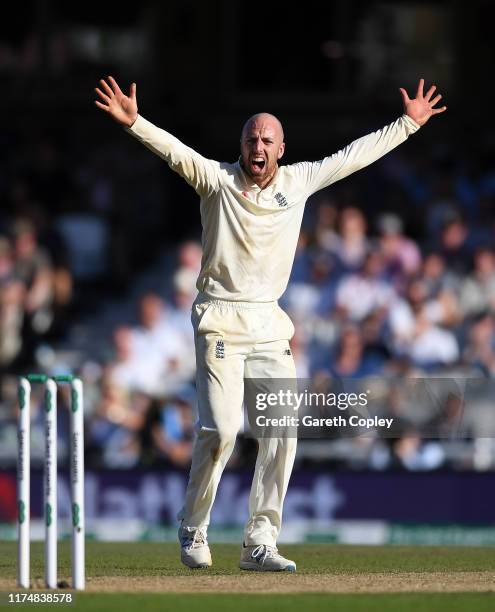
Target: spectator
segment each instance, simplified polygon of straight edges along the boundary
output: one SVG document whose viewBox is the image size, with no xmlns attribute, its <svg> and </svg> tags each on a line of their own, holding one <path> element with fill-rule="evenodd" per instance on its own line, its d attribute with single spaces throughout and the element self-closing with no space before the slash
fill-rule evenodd
<svg viewBox="0 0 495 612">
<path fill-rule="evenodd" d="M 458 293 L 460 282 L 459 276 L 449 270 L 444 256 L 438 252 L 432 251 L 425 255 L 420 273 L 426 285 L 429 296 L 436 296 L 446 291 L 452 292 L 455 296 Z"/>
<path fill-rule="evenodd" d="M 366 255 L 360 272 L 343 278 L 337 288 L 336 303 L 341 315 L 358 322 L 376 311 L 386 312 L 396 299 L 395 290 L 382 277 L 384 260 L 379 251 L 375 250 Z"/>
<path fill-rule="evenodd" d="M 469 240 L 469 229 L 465 222 L 459 215 L 446 221 L 442 228 L 440 238 L 440 245 L 441 251 L 447 262 L 449 267 L 454 272 L 463 275 L 468 272 L 471 259 L 472 251 Z"/>
<path fill-rule="evenodd" d="M 21 352 L 22 346 L 22 330 L 24 315 L 25 286 L 15 273 L 12 247 L 8 239 L 0 235 L 0 371 L 11 365 Z"/>
<path fill-rule="evenodd" d="M 176 466 L 183 467 L 187 466 L 191 458 L 193 434 L 193 411 L 194 393 L 184 388 L 170 400 L 160 407 L 157 418 L 152 426 L 151 433 L 155 454 L 159 460 L 169 462 Z"/>
<path fill-rule="evenodd" d="M 140 320 L 140 325 L 133 329 L 133 357 L 136 363 L 136 368 L 139 372 L 139 389 L 155 397 L 160 397 L 172 393 L 184 384 L 184 377 L 188 378 L 191 373 L 190 362 L 185 360 L 188 353 L 185 347 L 184 338 L 170 319 L 164 301 L 157 295 L 150 292 L 141 297 L 139 306 Z"/>
<path fill-rule="evenodd" d="M 488 310 L 495 313 L 495 251 L 490 248 L 480 248 L 475 252 L 474 259 L 474 270 L 462 283 L 460 294 L 460 302 L 463 313 L 467 316 L 476 316 Z"/>
<path fill-rule="evenodd" d="M 475 319 L 469 331 L 467 345 L 464 350 L 463 355 L 464 362 L 479 367 L 486 376 L 495 377 L 495 322 L 493 316 L 487 313 L 481 313 Z"/>
<path fill-rule="evenodd" d="M 397 355 L 404 355 L 411 359 L 414 364 L 424 367 L 431 367 L 454 363 L 460 355 L 457 341 L 453 333 L 442 328 L 438 324 L 442 322 L 445 313 L 442 303 L 436 299 L 428 300 L 426 285 L 422 279 L 415 279 L 409 285 L 407 297 L 407 301 L 399 300 L 390 311 L 389 322 L 392 331 L 394 352 Z"/>
<path fill-rule="evenodd" d="M 331 366 L 331 373 L 335 376 L 341 378 L 356 378 L 378 374 L 383 364 L 376 356 L 371 357 L 366 354 L 363 339 L 357 326 L 351 325 L 347 325 L 342 331 L 336 354 Z"/>
<path fill-rule="evenodd" d="M 102 395 L 89 431 L 89 443 L 92 448 L 96 463 L 111 468 L 126 468 L 135 467 L 139 462 L 141 454 L 140 433 L 146 421 L 146 415 L 150 405 L 150 399 L 142 394 L 131 394 L 121 387 L 116 386 L 107 371 L 104 375 L 102 381 Z"/>
<path fill-rule="evenodd" d="M 419 270 L 421 263 L 421 255 L 418 247 L 414 241 L 408 238 L 403 235 L 403 225 L 401 219 L 397 216 L 393 214 L 385 214 L 380 217 L 378 223 L 380 249 L 384 259 L 384 267 L 386 275 L 397 290 L 402 290 L 407 279 L 415 275 Z"/>
<path fill-rule="evenodd" d="M 339 217 L 339 233 L 340 237 L 331 251 L 336 255 L 342 266 L 345 271 L 354 271 L 361 268 L 369 248 L 369 244 L 366 236 L 367 226 L 363 213 L 357 208 L 353 207 L 347 207 L 342 210 Z"/>
<path fill-rule="evenodd" d="M 35 351 L 40 341 L 49 331 L 53 324 L 54 316 L 53 306 L 54 294 L 54 282 L 52 262 L 46 250 L 38 244 L 37 235 L 33 224 L 26 219 L 17 219 L 13 225 L 14 265 L 15 276 L 22 282 L 24 288 L 23 295 L 22 346 L 17 358 L 19 365 L 27 365 L 32 359 Z M 15 303 L 18 297 L 13 297 Z"/>
<path fill-rule="evenodd" d="M 317 211 L 316 228 L 315 232 L 316 244 L 321 248 L 330 252 L 337 252 L 340 244 L 340 238 L 337 232 L 336 225 L 337 227 L 338 213 L 337 208 L 331 200 L 325 199 L 320 202 Z"/>
<path fill-rule="evenodd" d="M 121 325 L 116 328 L 113 333 L 114 360 L 109 364 L 109 384 L 113 385 L 127 392 L 139 386 L 139 363 L 135 357 L 132 330 L 129 326 Z"/>
</svg>

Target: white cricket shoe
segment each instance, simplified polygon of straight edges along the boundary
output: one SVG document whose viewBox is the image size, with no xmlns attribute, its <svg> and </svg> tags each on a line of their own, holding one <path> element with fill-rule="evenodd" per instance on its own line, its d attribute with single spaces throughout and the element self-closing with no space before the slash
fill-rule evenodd
<svg viewBox="0 0 495 612">
<path fill-rule="evenodd" d="M 278 552 L 278 548 L 266 545 L 248 546 L 243 545 L 241 552 L 241 557 L 239 565 L 240 569 L 256 571 L 273 571 L 271 572 L 281 571 L 296 572 L 296 563 L 283 557 Z"/>
<path fill-rule="evenodd" d="M 210 551 L 207 540 L 206 529 L 187 527 L 180 526 L 178 533 L 181 548 L 181 562 L 188 567 L 193 569 L 210 567 L 212 564 L 212 560 Z"/>
</svg>

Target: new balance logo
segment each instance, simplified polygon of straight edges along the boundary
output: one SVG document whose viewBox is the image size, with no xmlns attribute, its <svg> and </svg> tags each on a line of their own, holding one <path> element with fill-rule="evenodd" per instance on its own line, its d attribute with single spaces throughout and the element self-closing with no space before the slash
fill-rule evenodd
<svg viewBox="0 0 495 612">
<path fill-rule="evenodd" d="M 288 204 L 287 200 L 283 194 L 279 192 L 277 192 L 274 197 L 274 198 L 278 203 L 279 207 L 286 207 Z"/>
<path fill-rule="evenodd" d="M 215 350 L 215 357 L 218 359 L 224 359 L 225 357 L 225 350 L 224 341 L 222 340 L 217 340 Z"/>
</svg>

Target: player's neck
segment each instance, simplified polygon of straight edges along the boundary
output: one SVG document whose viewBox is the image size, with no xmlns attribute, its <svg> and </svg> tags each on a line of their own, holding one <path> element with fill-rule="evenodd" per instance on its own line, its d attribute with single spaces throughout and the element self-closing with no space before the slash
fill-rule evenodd
<svg viewBox="0 0 495 612">
<path fill-rule="evenodd" d="M 276 176 L 278 171 L 278 164 L 276 164 L 274 169 L 272 173 L 265 177 L 254 177 L 250 174 L 247 171 L 243 164 L 242 159 L 239 159 L 240 164 L 245 173 L 249 176 L 253 183 L 257 185 L 260 189 L 264 189 L 270 185 Z"/>
<path fill-rule="evenodd" d="M 272 182 L 277 174 L 278 166 L 276 166 L 272 174 L 264 179 L 260 180 L 257 180 L 253 179 L 253 181 L 261 188 L 259 189 L 263 189 L 269 186 Z"/>
</svg>

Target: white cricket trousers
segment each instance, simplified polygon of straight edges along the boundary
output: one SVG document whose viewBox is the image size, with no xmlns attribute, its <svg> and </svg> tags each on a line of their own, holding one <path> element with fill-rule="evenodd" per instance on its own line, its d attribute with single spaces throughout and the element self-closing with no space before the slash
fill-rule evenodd
<svg viewBox="0 0 495 612">
<path fill-rule="evenodd" d="M 244 378 L 266 378 L 296 379 L 295 364 L 288 344 L 294 333 L 293 324 L 277 302 L 261 303 L 215 300 L 199 294 L 192 308 L 192 321 L 195 334 L 199 427 L 193 450 L 191 468 L 184 506 L 178 516 L 185 527 L 207 527 L 219 482 L 225 466 L 232 453 L 243 416 Z M 275 545 L 280 530 L 283 504 L 294 461 L 297 443 L 296 437 L 260 438 L 256 466 L 249 499 L 249 518 L 245 528 L 244 541 L 246 545 Z"/>
</svg>

